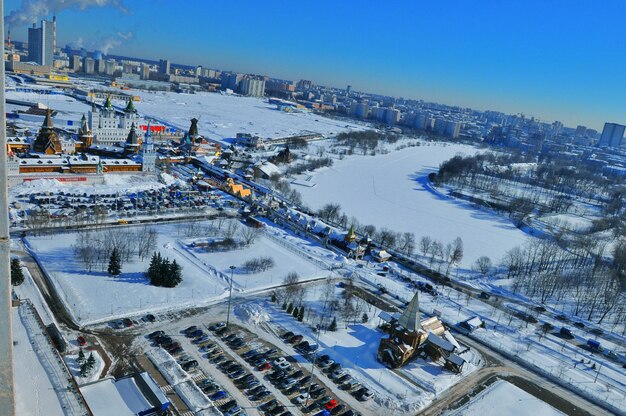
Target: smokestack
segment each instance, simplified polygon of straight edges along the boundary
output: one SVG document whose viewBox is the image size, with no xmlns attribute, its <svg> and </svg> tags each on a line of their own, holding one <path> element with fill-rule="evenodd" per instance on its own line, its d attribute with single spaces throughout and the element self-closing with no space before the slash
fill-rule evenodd
<svg viewBox="0 0 626 416">
<path fill-rule="evenodd" d="M 7 46 L 10 50 L 11 46 L 11 39 L 10 30 L 8 30 L 7 39 Z"/>
<path fill-rule="evenodd" d="M 53 25 L 53 55 L 56 51 L 56 16 L 53 16 L 53 21 L 52 19 Z"/>
</svg>

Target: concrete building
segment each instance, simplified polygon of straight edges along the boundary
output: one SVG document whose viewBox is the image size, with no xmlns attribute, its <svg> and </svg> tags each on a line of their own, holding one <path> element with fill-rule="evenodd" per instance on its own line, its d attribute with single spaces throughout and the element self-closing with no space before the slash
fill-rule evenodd
<svg viewBox="0 0 626 416">
<path fill-rule="evenodd" d="M 598 147 L 603 147 L 616 148 L 620 147 L 623 139 L 626 126 L 614 123 L 605 123 L 602 134 L 598 143 Z"/>
<path fill-rule="evenodd" d="M 98 73 L 102 74 L 105 73 L 106 68 L 105 67 L 105 61 L 102 59 L 99 59 L 95 60 L 95 72 Z"/>
<path fill-rule="evenodd" d="M 169 75 L 170 73 L 170 61 L 168 60 L 160 60 L 159 65 L 159 72 L 160 74 Z"/>
<path fill-rule="evenodd" d="M 401 113 L 400 110 L 393 108 L 387 108 L 384 113 L 385 115 L 385 123 L 390 126 L 397 124 L 399 122 Z"/>
<path fill-rule="evenodd" d="M 109 59 L 111 60 L 107 60 L 105 64 L 105 74 L 111 76 L 113 76 L 115 72 L 116 63 L 115 60 Z"/>
<path fill-rule="evenodd" d="M 41 27 L 37 28 L 35 23 L 33 27 L 28 29 L 28 61 L 35 62 L 40 65 L 53 65 L 54 46 L 55 36 L 56 18 L 54 17 L 52 22 L 44 20 L 41 21 Z"/>
<path fill-rule="evenodd" d="M 238 93 L 239 89 L 239 85 L 243 78 L 244 78 L 243 74 L 235 73 L 222 73 L 221 82 L 221 90 L 230 89 Z"/>
<path fill-rule="evenodd" d="M 241 81 L 239 88 L 239 92 L 243 95 L 249 96 L 260 97 L 264 96 L 265 92 L 265 80 L 262 79 L 246 78 Z"/>
<path fill-rule="evenodd" d="M 361 118 L 367 118 L 369 114 L 369 107 L 368 103 L 362 102 L 356 104 L 355 108 L 354 113 L 355 116 Z"/>
<path fill-rule="evenodd" d="M 93 58 L 85 57 L 83 60 L 83 72 L 86 74 L 94 74 L 95 70 L 95 62 Z"/>
<path fill-rule="evenodd" d="M 73 55 L 70 59 L 70 68 L 77 72 L 81 70 L 81 57 L 78 55 Z"/>
<path fill-rule="evenodd" d="M 150 68 L 148 64 L 143 63 L 141 67 L 141 79 L 146 80 L 150 79 Z"/>
</svg>

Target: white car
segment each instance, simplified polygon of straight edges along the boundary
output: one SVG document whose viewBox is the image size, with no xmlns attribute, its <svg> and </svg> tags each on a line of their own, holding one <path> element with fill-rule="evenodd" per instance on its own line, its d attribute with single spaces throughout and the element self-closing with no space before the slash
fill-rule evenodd
<svg viewBox="0 0 626 416">
<path fill-rule="evenodd" d="M 273 361 L 274 366 L 278 366 L 282 364 L 287 362 L 285 358 L 286 357 L 279 357 Z"/>
<path fill-rule="evenodd" d="M 291 364 L 288 362 L 284 361 L 276 365 L 279 369 L 284 370 L 291 368 Z"/>
<path fill-rule="evenodd" d="M 304 392 L 295 398 L 294 397 L 294 402 L 297 404 L 302 404 L 306 402 L 310 397 L 309 393 Z"/>
<path fill-rule="evenodd" d="M 372 392 L 368 390 L 361 395 L 359 399 L 362 401 L 366 401 L 371 399 L 373 398 L 373 394 Z"/>
</svg>

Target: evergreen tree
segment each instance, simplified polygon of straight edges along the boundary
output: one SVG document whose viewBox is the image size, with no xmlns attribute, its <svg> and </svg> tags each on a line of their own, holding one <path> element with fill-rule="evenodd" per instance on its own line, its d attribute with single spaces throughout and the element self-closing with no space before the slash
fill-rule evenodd
<svg viewBox="0 0 626 416">
<path fill-rule="evenodd" d="M 167 278 L 165 286 L 170 287 L 174 287 L 182 282 L 182 269 L 180 265 L 174 259 L 168 270 Z"/>
<path fill-rule="evenodd" d="M 10 263 L 11 283 L 14 286 L 18 286 L 22 284 L 24 280 L 24 275 L 21 266 L 19 258 L 13 258 Z"/>
<path fill-rule="evenodd" d="M 336 331 L 337 327 L 337 322 L 336 317 L 333 317 L 333 319 L 328 329 L 330 331 Z"/>
<path fill-rule="evenodd" d="M 82 365 L 85 361 L 85 357 L 84 352 L 82 348 L 80 348 L 79 351 L 77 360 L 78 364 Z"/>
<path fill-rule="evenodd" d="M 274 303 L 278 302 L 277 301 L 276 293 L 274 292 L 273 292 L 271 297 L 271 301 Z"/>
<path fill-rule="evenodd" d="M 146 273 L 145 273 L 147 278 L 149 279 L 152 285 L 156 285 L 155 284 L 158 268 L 158 259 L 157 254 L 158 253 L 154 252 L 151 258 L 150 264 Z"/>
<path fill-rule="evenodd" d="M 88 366 L 86 362 L 84 362 L 80 367 L 80 376 L 83 377 L 87 377 L 89 371 Z"/>
<path fill-rule="evenodd" d="M 110 275 L 117 276 L 121 274 L 121 259 L 118 251 L 117 248 L 113 248 L 109 261 L 108 269 L 107 270 Z"/>
<path fill-rule="evenodd" d="M 362 319 L 362 323 L 367 323 L 369 319 L 368 315 L 366 314 L 368 313 L 363 313 Z"/>
<path fill-rule="evenodd" d="M 292 316 L 295 318 L 297 318 L 299 313 L 299 308 L 297 307 L 295 307 L 292 312 Z"/>
<path fill-rule="evenodd" d="M 302 306 L 298 314 L 297 319 L 300 322 L 302 322 L 304 318 L 304 306 Z"/>
<path fill-rule="evenodd" d="M 286 300 L 284 303 L 283 301 L 282 308 L 284 310 L 288 309 L 287 308 L 287 305 Z"/>
<path fill-rule="evenodd" d="M 292 314 L 293 310 L 293 303 L 290 302 L 288 306 L 286 311 L 288 314 Z"/>
<path fill-rule="evenodd" d="M 91 352 L 86 362 L 88 370 L 92 370 L 95 366 L 96 363 L 95 358 Z"/>
</svg>

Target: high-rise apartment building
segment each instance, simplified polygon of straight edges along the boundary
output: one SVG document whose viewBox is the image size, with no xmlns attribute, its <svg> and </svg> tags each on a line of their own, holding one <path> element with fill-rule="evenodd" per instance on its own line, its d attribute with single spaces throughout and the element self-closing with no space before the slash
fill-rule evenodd
<svg viewBox="0 0 626 416">
<path fill-rule="evenodd" d="M 264 96 L 265 92 L 265 79 L 244 78 L 240 83 L 239 88 L 240 93 L 243 95 L 258 97 Z"/>
<path fill-rule="evenodd" d="M 620 147 L 623 139 L 626 126 L 614 123 L 605 123 L 603 131 L 600 139 L 598 143 L 598 147 L 603 147 L 616 148 Z"/>
<path fill-rule="evenodd" d="M 160 74 L 169 75 L 170 73 L 170 61 L 168 60 L 160 60 L 159 65 L 159 72 Z"/>
<path fill-rule="evenodd" d="M 41 21 L 41 27 L 37 28 L 35 23 L 33 27 L 28 29 L 28 60 L 36 63 L 40 65 L 53 65 L 54 45 L 56 36 L 55 33 L 56 24 L 55 19 L 52 22 L 44 20 Z"/>
</svg>

